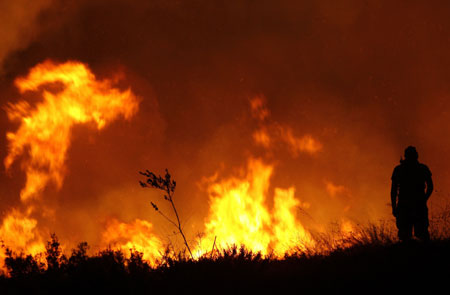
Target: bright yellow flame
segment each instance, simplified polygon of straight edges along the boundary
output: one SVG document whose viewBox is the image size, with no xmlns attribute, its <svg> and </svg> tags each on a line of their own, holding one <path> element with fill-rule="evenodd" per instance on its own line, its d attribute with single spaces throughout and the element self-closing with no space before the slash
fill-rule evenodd
<svg viewBox="0 0 450 295">
<path fill-rule="evenodd" d="M 212 246 L 215 239 L 217 248 L 227 248 L 233 245 L 243 246 L 252 251 L 264 254 L 274 253 L 276 255 L 282 255 L 292 248 L 310 246 L 313 242 L 310 236 L 295 216 L 295 208 L 301 204 L 294 197 L 294 189 L 290 188 L 286 190 L 275 188 L 274 206 L 271 213 L 266 203 L 273 167 L 265 164 L 260 160 L 251 159 L 248 164 L 248 173 L 243 177 L 237 178 L 233 177 L 224 181 L 211 184 L 209 188 L 210 200 L 210 212 L 205 227 L 205 236 L 197 253 Z"/>
<path fill-rule="evenodd" d="M 24 101 L 8 105 L 7 110 L 9 118 L 20 122 L 20 126 L 16 132 L 8 132 L 7 137 L 9 145 L 9 152 L 4 161 L 7 170 L 20 155 L 26 155 L 23 160 L 22 168 L 26 173 L 26 183 L 21 192 L 21 200 L 25 201 L 31 198 L 36 198 L 51 180 L 59 189 L 62 185 L 65 172 L 65 164 L 66 155 L 70 142 L 71 128 L 76 124 L 94 122 L 99 130 L 119 116 L 129 119 L 138 109 L 138 100 L 131 90 L 122 91 L 112 87 L 110 80 L 98 80 L 85 64 L 78 62 L 71 61 L 61 64 L 56 64 L 51 61 L 47 61 L 32 68 L 27 76 L 15 80 L 15 84 L 21 93 L 28 91 L 42 91 L 43 101 L 33 107 Z M 60 83 L 64 89 L 54 94 L 44 88 L 53 83 Z"/>
<path fill-rule="evenodd" d="M 272 167 L 265 166 L 259 161 L 250 161 L 247 179 L 232 178 L 221 183 L 213 184 L 209 189 L 212 197 L 210 207 L 210 215 L 209 222 L 206 223 L 206 233 L 207 240 L 213 239 L 217 236 L 218 245 L 224 248 L 233 245 L 244 245 L 250 249 L 257 251 L 265 251 L 270 241 L 270 235 L 264 227 L 270 223 L 270 215 L 265 206 L 265 196 L 269 187 L 269 178 L 272 172 Z"/>
<path fill-rule="evenodd" d="M 164 251 L 163 244 L 155 235 L 153 232 L 153 228 L 152 224 L 144 220 L 137 219 L 130 223 L 124 223 L 112 218 L 108 223 L 107 227 L 102 236 L 102 244 L 105 246 L 109 246 L 113 248 L 122 250 L 126 255 L 130 256 L 130 250 L 132 249 L 137 251 L 143 253 L 143 259 L 147 260 L 152 265 L 156 265 L 157 260 L 160 259 L 161 255 Z"/>
<path fill-rule="evenodd" d="M 21 213 L 17 210 L 13 209 L 3 220 L 3 222 L 0 228 L 0 238 L 3 244 L 8 247 L 13 251 L 17 253 L 22 252 L 26 254 L 36 255 L 45 251 L 45 246 L 37 230 L 37 221 L 34 219 Z M 5 270 L 4 262 L 5 256 L 4 249 L 1 249 L 0 254 L 0 269 Z"/>
<path fill-rule="evenodd" d="M 275 191 L 273 217 L 273 227 L 274 241 L 273 246 L 275 253 L 281 255 L 292 250 L 303 250 L 314 245 L 314 242 L 310 235 L 306 230 L 301 223 L 297 221 L 295 212 L 300 206 L 305 207 L 309 207 L 307 203 L 303 204 L 294 197 L 295 189 L 292 187 L 288 189 L 275 188 Z"/>
</svg>

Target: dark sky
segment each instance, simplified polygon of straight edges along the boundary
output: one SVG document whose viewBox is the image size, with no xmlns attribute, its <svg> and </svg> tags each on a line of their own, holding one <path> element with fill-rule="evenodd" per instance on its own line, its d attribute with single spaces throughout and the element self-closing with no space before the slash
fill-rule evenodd
<svg viewBox="0 0 450 295">
<path fill-rule="evenodd" d="M 176 198 L 191 231 L 200 231 L 208 209 L 208 196 L 201 187 L 202 179 L 218 173 L 219 177 L 227 177 L 246 167 L 249 158 L 259 158 L 275 167 L 271 187 L 296 187 L 296 198 L 310 203 L 308 224 L 323 224 L 344 217 L 361 222 L 389 217 L 390 175 L 407 145 L 416 145 L 420 158 L 433 172 L 437 192 L 432 196 L 432 205 L 445 200 L 450 190 L 448 178 L 449 157 L 450 35 L 450 3 L 446 1 L 219 1 L 202 0 L 192 1 L 56 1 L 33 1 L 33 7 L 23 1 L 0 2 L 0 9 L 0 48 L 0 102 L 2 106 L 23 99 L 14 86 L 14 79 L 26 75 L 30 68 L 48 59 L 58 62 L 76 60 L 87 64 L 99 79 L 109 78 L 122 71 L 125 77 L 117 87 L 129 88 L 142 99 L 138 113 L 128 121 L 119 119 L 100 131 L 81 124 L 72 130 L 72 142 L 67 155 L 67 173 L 60 191 L 50 185 L 44 190 L 41 205 L 57 212 L 49 219 L 37 214 L 40 224 L 59 232 L 63 239 L 97 240 L 103 220 L 113 217 L 125 222 L 140 218 L 156 224 L 160 221 L 149 205 L 149 201 L 159 197 L 158 192 L 140 189 L 138 171 L 148 169 L 161 174 L 167 167 L 178 182 Z M 294 153 L 283 140 L 267 149 L 255 144 L 252 134 L 263 127 L 271 130 L 290 129 L 298 139 L 308 134 L 321 143 L 322 149 L 312 154 L 305 152 Z M 0 213 L 6 215 L 12 208 L 22 206 L 19 195 L 26 178 L 18 161 L 9 171 L 0 173 Z M 0 116 L 0 156 L 3 160 L 7 154 L 6 131 L 16 131 L 18 124 L 9 122 L 5 111 Z M 261 97 L 270 115 L 263 123 L 251 115 L 250 101 L 256 97 Z M 336 195 L 330 193 L 330 185 L 341 188 Z M 165 232 L 164 224 L 156 228 Z"/>
</svg>

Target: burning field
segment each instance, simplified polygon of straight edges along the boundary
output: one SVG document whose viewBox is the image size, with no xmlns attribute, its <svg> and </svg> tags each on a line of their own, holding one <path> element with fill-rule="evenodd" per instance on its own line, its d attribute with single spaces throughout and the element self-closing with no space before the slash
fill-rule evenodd
<svg viewBox="0 0 450 295">
<path fill-rule="evenodd" d="M 404 4 L 387 1 L 236 1 L 101 1 L 42 0 L 30 2 L 19 0 L 0 3 L 0 105 L 1 157 L 4 169 L 0 176 L 0 265 L 4 272 L 5 249 L 35 256 L 46 251 L 51 233 L 57 233 L 63 253 L 68 253 L 84 240 L 89 243 L 92 254 L 107 249 L 121 249 L 128 258 L 137 250 L 150 265 L 156 265 L 166 251 L 184 252 L 188 243 L 193 259 L 237 246 L 262 255 L 281 258 L 298 252 L 324 249 L 320 237 L 330 234 L 336 239 L 356 236 L 358 227 L 383 221 L 393 227 L 390 206 L 390 177 L 406 146 L 415 145 L 423 162 L 431 168 L 436 189 L 429 202 L 431 215 L 443 211 L 450 187 L 448 180 L 449 118 L 450 21 L 448 15 L 450 7 L 444 2 Z M 142 170 L 164 175 L 165 168 L 176 182 L 172 204 L 162 190 L 141 188 Z"/>
</svg>

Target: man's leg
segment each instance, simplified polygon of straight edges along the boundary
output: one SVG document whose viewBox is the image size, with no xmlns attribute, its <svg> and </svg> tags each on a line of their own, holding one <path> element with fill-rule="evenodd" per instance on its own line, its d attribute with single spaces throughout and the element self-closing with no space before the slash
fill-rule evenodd
<svg viewBox="0 0 450 295">
<path fill-rule="evenodd" d="M 430 236 L 428 228 L 429 226 L 428 213 L 428 209 L 426 205 L 419 208 L 418 208 L 415 220 L 414 221 L 414 235 L 421 240 L 427 242 L 430 240 Z"/>
<path fill-rule="evenodd" d="M 404 210 L 399 209 L 398 214 L 396 219 L 396 223 L 398 230 L 398 235 L 399 239 L 403 242 L 411 240 L 412 238 L 413 223 L 411 219 L 410 214 Z"/>
</svg>

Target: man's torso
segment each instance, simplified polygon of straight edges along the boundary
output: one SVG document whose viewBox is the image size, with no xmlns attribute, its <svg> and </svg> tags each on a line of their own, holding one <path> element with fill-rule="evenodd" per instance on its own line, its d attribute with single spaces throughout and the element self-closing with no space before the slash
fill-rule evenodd
<svg viewBox="0 0 450 295">
<path fill-rule="evenodd" d="M 427 166 L 418 162 L 413 163 L 403 163 L 395 167 L 392 177 L 392 181 L 396 182 L 398 186 L 399 190 L 398 196 L 399 200 L 399 204 L 404 203 L 413 203 L 422 202 L 425 198 L 425 193 L 426 183 L 427 179 L 431 177 L 431 173 Z"/>
</svg>

